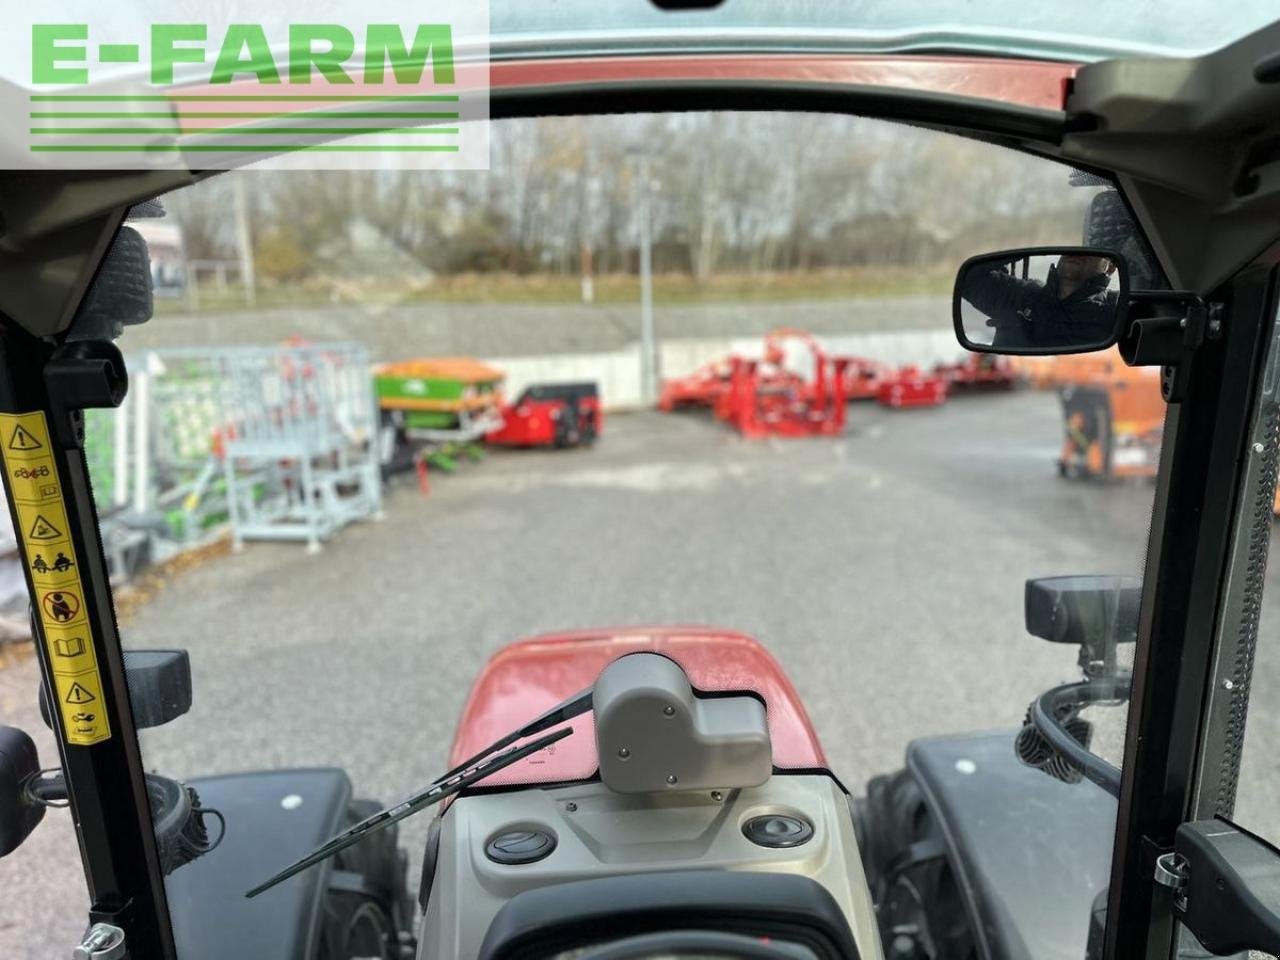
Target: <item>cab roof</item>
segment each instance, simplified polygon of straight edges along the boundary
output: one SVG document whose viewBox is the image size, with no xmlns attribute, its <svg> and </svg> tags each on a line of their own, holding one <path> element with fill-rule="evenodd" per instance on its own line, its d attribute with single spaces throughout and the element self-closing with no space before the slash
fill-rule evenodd
<svg viewBox="0 0 1280 960">
<path fill-rule="evenodd" d="M 665 10 L 649 0 L 561 0 L 533 3 L 523 0 L 490 0 L 490 39 L 495 58 L 523 51 L 530 55 L 688 52 L 832 52 L 845 53 L 942 51 L 1082 62 L 1129 55 L 1191 56 L 1217 49 L 1262 27 L 1277 18 L 1275 0 L 1233 0 L 1228 4 L 1204 0 L 1072 0 L 1066 3 L 1028 3 L 1023 0 L 859 0 L 722 0 L 706 9 Z"/>
</svg>

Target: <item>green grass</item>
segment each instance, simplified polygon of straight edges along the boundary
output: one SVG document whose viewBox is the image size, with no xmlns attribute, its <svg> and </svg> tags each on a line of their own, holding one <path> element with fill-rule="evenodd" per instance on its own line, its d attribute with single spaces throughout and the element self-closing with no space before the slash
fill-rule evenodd
<svg viewBox="0 0 1280 960">
<path fill-rule="evenodd" d="M 663 274 L 654 277 L 655 304 L 800 302 L 810 300 L 908 296 L 944 296 L 950 293 L 955 274 L 949 271 L 894 267 L 760 274 L 721 274 L 700 285 L 686 274 Z M 393 303 L 419 302 L 552 305 L 581 303 L 580 278 L 555 274 L 466 274 L 439 277 L 433 282 L 344 281 L 334 285 L 316 281 L 281 284 L 259 284 L 255 308 L 330 304 L 334 302 Z M 633 304 L 639 301 L 639 282 L 635 276 L 618 274 L 595 277 L 595 304 Z M 201 311 L 245 310 L 243 295 L 234 285 L 223 292 L 202 284 L 199 298 Z M 157 313 L 186 312 L 184 301 L 156 300 Z"/>
</svg>

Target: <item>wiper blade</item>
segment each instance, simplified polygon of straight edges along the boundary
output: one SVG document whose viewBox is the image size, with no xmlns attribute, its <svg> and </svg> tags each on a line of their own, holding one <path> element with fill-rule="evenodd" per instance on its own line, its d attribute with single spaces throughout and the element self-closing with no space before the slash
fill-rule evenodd
<svg viewBox="0 0 1280 960">
<path fill-rule="evenodd" d="M 580 715 L 590 710 L 593 704 L 593 688 L 587 688 L 548 710 L 519 729 L 501 738 L 447 772 L 435 782 L 440 783 L 452 777 L 488 756 L 513 744 L 520 740 L 544 731 L 565 721 Z"/>
<path fill-rule="evenodd" d="M 247 892 L 246 897 L 253 898 L 298 873 L 359 842 L 368 835 L 406 818 L 424 807 L 457 793 L 471 784 L 555 743 L 571 734 L 574 728 L 568 727 L 551 733 L 527 744 L 509 749 L 495 756 L 484 758 L 513 739 L 508 736 L 480 756 L 480 762 L 473 761 L 456 768 L 424 789 L 352 826 L 311 853 Z M 541 722 L 549 715 L 545 714 L 533 723 Z M 522 735 L 518 733 L 512 736 L 519 740 Z"/>
<path fill-rule="evenodd" d="M 354 844 L 370 833 L 403 819 L 425 806 L 438 801 L 572 733 L 571 727 L 487 760 L 494 753 L 588 711 L 592 706 L 592 689 L 588 688 L 562 702 L 519 729 L 501 738 L 453 768 L 412 796 L 356 824 L 272 878 L 249 891 L 245 896 L 252 898 L 303 870 Z"/>
</svg>

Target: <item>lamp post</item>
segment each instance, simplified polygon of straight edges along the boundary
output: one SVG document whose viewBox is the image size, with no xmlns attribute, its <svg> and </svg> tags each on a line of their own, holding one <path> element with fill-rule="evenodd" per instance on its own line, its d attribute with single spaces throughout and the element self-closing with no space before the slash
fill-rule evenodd
<svg viewBox="0 0 1280 960">
<path fill-rule="evenodd" d="M 639 254 L 640 306 L 640 384 L 642 401 L 649 406 L 656 399 L 656 357 L 652 294 L 651 190 L 649 160 L 642 148 L 633 148 L 630 152 L 637 165 L 637 186 L 636 209 Z"/>
<path fill-rule="evenodd" d="M 256 301 L 256 283 L 245 177 L 251 175 L 241 171 L 235 171 L 230 178 L 233 186 L 235 234 L 244 297 L 246 305 L 252 307 Z"/>
</svg>

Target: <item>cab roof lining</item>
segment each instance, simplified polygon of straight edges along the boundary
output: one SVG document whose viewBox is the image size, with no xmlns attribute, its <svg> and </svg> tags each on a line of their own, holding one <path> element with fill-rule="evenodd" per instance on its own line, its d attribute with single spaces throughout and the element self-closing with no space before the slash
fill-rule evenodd
<svg viewBox="0 0 1280 960">
<path fill-rule="evenodd" d="M 492 89 L 489 108 L 493 119 L 525 116 L 722 109 L 785 110 L 848 113 L 927 126 L 1054 158 L 1085 169 L 1113 172 L 1174 285 L 1204 294 L 1272 245 L 1280 228 L 1280 85 L 1254 79 L 1254 65 L 1280 47 L 1280 22 L 1204 57 L 1105 61 L 1079 69 L 1064 113 L 966 97 L 893 88 L 785 81 L 677 80 Z M 109 239 L 129 205 L 213 175 L 207 171 L 144 171 L 10 172 L 0 180 L 0 311 L 35 336 L 52 336 L 66 329 Z M 74 254 L 88 262 L 30 279 L 53 249 L 64 262 Z"/>
<path fill-rule="evenodd" d="M 1280 232 L 1280 82 L 1265 82 L 1261 65 L 1280 49 L 1279 21 L 1206 57 L 1114 60 L 1080 69 L 1067 102 L 1069 122 L 1058 154 L 1065 159 L 1113 171 L 1175 286 L 1206 294 L 1271 246 Z"/>
</svg>

